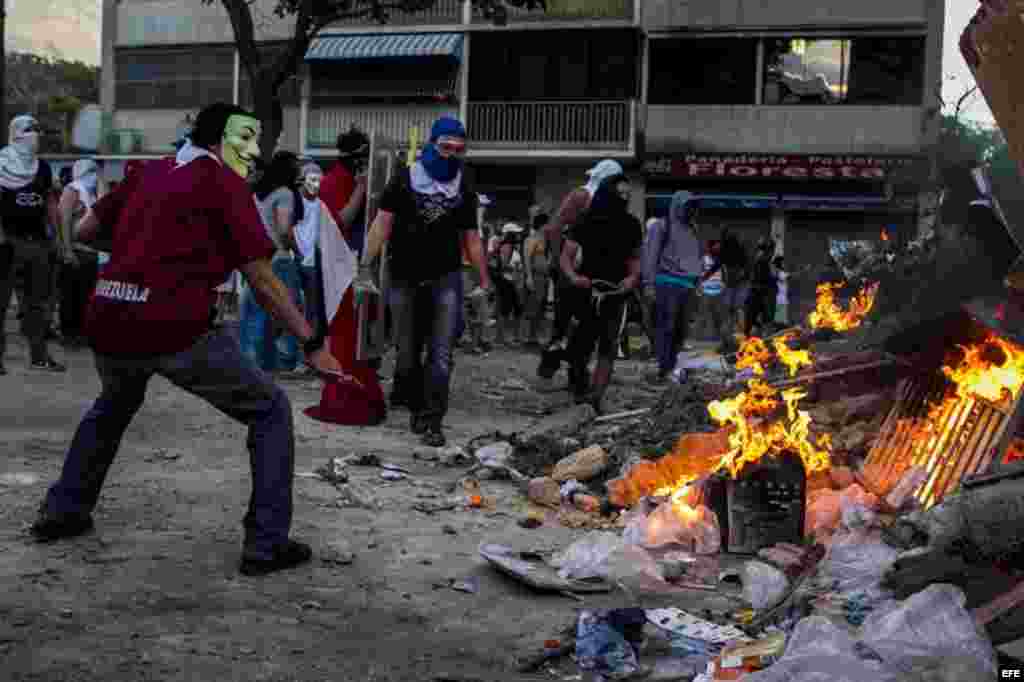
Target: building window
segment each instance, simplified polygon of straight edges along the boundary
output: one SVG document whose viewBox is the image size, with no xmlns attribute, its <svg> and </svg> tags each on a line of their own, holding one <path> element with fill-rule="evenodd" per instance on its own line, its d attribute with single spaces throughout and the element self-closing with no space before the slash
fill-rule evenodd
<svg viewBox="0 0 1024 682">
<path fill-rule="evenodd" d="M 755 105 L 757 58 L 757 38 L 700 38 L 695 39 L 660 39 L 650 41 L 650 71 L 648 101 L 654 105 Z"/>
<path fill-rule="evenodd" d="M 766 39 L 765 47 L 763 103 L 767 105 L 832 104 L 921 104 L 923 95 L 924 37 L 866 37 L 847 39 L 828 39 L 787 37 Z"/>
<path fill-rule="evenodd" d="M 166 48 L 120 49 L 115 52 L 115 93 L 116 107 L 124 109 L 194 109 L 216 101 L 231 101 L 233 95 L 234 49 L 229 46 L 193 46 L 186 48 Z"/>
<path fill-rule="evenodd" d="M 542 41 L 529 32 L 497 32 L 474 35 L 469 70 L 469 100 L 474 101 L 583 100 L 627 100 L 637 97 L 637 35 L 629 30 L 583 31 L 545 31 Z"/>
</svg>

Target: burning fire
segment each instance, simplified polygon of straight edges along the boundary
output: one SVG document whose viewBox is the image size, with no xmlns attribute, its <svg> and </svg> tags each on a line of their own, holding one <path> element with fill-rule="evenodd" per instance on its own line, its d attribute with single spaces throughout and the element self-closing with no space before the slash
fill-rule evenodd
<svg viewBox="0 0 1024 682">
<path fill-rule="evenodd" d="M 848 310 L 843 311 L 835 301 L 835 292 L 845 285 L 841 282 L 819 284 L 817 288 L 817 300 L 816 309 L 808 316 L 808 323 L 814 329 L 825 328 L 841 332 L 848 331 L 859 327 L 863 319 L 873 307 L 879 286 L 877 282 L 866 285 L 852 299 Z"/>
<path fill-rule="evenodd" d="M 1015 399 L 1024 385 L 1024 352 L 1001 338 L 991 336 L 984 341 L 968 346 L 958 346 L 963 355 L 955 365 L 944 365 L 941 370 L 956 386 L 956 397 L 960 399 L 981 399 L 994 403 Z"/>
<path fill-rule="evenodd" d="M 813 364 L 809 351 L 805 349 L 801 350 L 793 350 L 788 347 L 789 341 L 793 338 L 794 334 L 788 333 L 773 339 L 773 344 L 778 360 L 788 368 L 790 377 L 795 376 L 801 367 L 810 366 Z"/>
<path fill-rule="evenodd" d="M 827 435 L 818 436 L 817 443 L 812 441 L 810 432 L 811 416 L 807 411 L 798 409 L 799 402 L 807 393 L 797 387 L 781 392 L 756 378 L 748 382 L 747 390 L 732 398 L 711 402 L 708 407 L 712 419 L 723 428 L 718 434 L 689 434 L 681 438 L 672 453 L 656 463 L 648 462 L 636 465 L 618 487 L 609 491 L 626 501 L 636 500 L 646 492 L 658 496 L 669 496 L 676 514 L 684 521 L 696 517 L 696 490 L 691 484 L 700 478 L 725 470 L 735 478 L 744 467 L 766 455 L 776 455 L 789 451 L 799 455 L 808 473 L 827 469 L 830 465 L 831 442 Z M 777 414 L 784 407 L 784 415 Z"/>
<path fill-rule="evenodd" d="M 762 338 L 756 337 L 748 337 L 743 343 L 737 353 L 736 369 L 740 370 L 749 368 L 758 376 L 763 376 L 765 372 L 764 365 L 768 363 L 772 358 L 772 354 Z"/>
<path fill-rule="evenodd" d="M 798 402 L 806 396 L 806 391 L 799 388 L 788 389 L 779 394 L 777 390 L 757 380 L 750 380 L 747 391 L 733 398 L 710 403 L 708 407 L 712 420 L 721 425 L 731 425 L 733 429 L 729 436 L 729 450 L 721 459 L 719 469 L 724 468 L 735 478 L 747 464 L 755 462 L 767 454 L 776 455 L 788 450 L 799 455 L 808 474 L 829 468 L 831 441 L 826 435 L 819 437 L 820 444 L 813 443 L 810 436 L 811 415 L 807 411 L 798 409 Z M 769 418 L 783 403 L 786 409 L 785 417 Z"/>
</svg>

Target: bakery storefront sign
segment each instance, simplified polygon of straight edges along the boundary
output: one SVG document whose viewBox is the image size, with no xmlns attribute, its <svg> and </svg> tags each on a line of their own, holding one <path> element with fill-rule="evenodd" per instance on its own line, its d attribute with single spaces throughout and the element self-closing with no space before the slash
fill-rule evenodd
<svg viewBox="0 0 1024 682">
<path fill-rule="evenodd" d="M 681 179 L 781 180 L 802 181 L 836 181 L 885 182 L 895 170 L 907 168 L 919 163 L 919 159 L 911 157 L 868 156 L 760 155 L 682 154 L 651 157 L 644 162 L 644 171 L 647 176 Z"/>
</svg>

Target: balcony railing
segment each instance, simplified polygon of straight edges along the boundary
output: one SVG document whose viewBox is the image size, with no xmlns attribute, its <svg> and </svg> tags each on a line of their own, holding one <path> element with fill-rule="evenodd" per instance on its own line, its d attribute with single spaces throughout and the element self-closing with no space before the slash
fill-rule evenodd
<svg viewBox="0 0 1024 682">
<path fill-rule="evenodd" d="M 468 129 L 473 147 L 489 149 L 520 148 L 602 150 L 631 151 L 634 126 L 634 106 L 632 101 L 535 102 L 470 102 L 468 106 Z"/>
<path fill-rule="evenodd" d="M 384 106 L 379 105 L 364 105 L 311 107 L 309 112 L 307 146 L 313 148 L 334 148 L 338 134 L 347 130 L 354 124 L 367 133 L 375 131 L 401 144 L 408 140 L 411 127 L 419 127 L 421 140 L 428 134 L 431 126 L 438 117 L 445 115 L 458 116 L 457 107 L 427 104 L 419 105 Z"/>
<path fill-rule="evenodd" d="M 633 22 L 634 18 L 634 3 L 640 0 L 547 0 L 547 10 L 530 10 L 508 7 L 508 23 L 587 21 L 608 21 L 612 20 Z M 488 23 L 490 20 L 484 18 L 481 12 L 473 10 L 473 23 Z"/>
<path fill-rule="evenodd" d="M 390 10 L 387 23 L 382 25 L 377 22 L 371 17 L 363 17 L 343 20 L 333 24 L 328 28 L 355 27 L 366 27 L 381 26 L 385 27 L 404 26 L 436 26 L 462 23 L 463 0 L 437 0 L 429 10 L 407 13 L 396 10 Z"/>
</svg>

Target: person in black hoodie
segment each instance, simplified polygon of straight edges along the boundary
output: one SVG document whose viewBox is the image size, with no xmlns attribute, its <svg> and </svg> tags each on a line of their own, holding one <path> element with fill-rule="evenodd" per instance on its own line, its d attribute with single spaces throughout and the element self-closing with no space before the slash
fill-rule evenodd
<svg viewBox="0 0 1024 682">
<path fill-rule="evenodd" d="M 596 281 L 609 282 L 624 292 L 635 290 L 639 286 L 641 278 L 641 249 L 643 233 L 639 220 L 627 211 L 632 188 L 627 177 L 620 174 L 608 178 L 602 182 L 585 217 L 571 229 L 561 252 L 560 265 L 567 280 L 581 296 L 575 309 L 579 323 L 572 334 L 567 351 L 570 367 L 570 384 L 578 402 L 590 402 L 598 411 L 610 380 L 617 353 L 616 348 L 625 297 L 620 295 L 607 296 L 599 301 L 591 295 Z M 588 390 L 586 375 L 588 363 L 596 345 L 598 356 Z M 577 269 L 575 260 L 582 247 L 582 259 Z"/>
<path fill-rule="evenodd" d="M 773 240 L 763 236 L 758 243 L 757 251 L 751 274 L 751 287 L 745 309 L 744 332 L 746 336 L 750 336 L 755 326 L 760 327 L 763 334 L 774 321 L 775 300 L 777 293 L 777 284 L 772 263 L 775 256 L 775 246 Z"/>
</svg>

